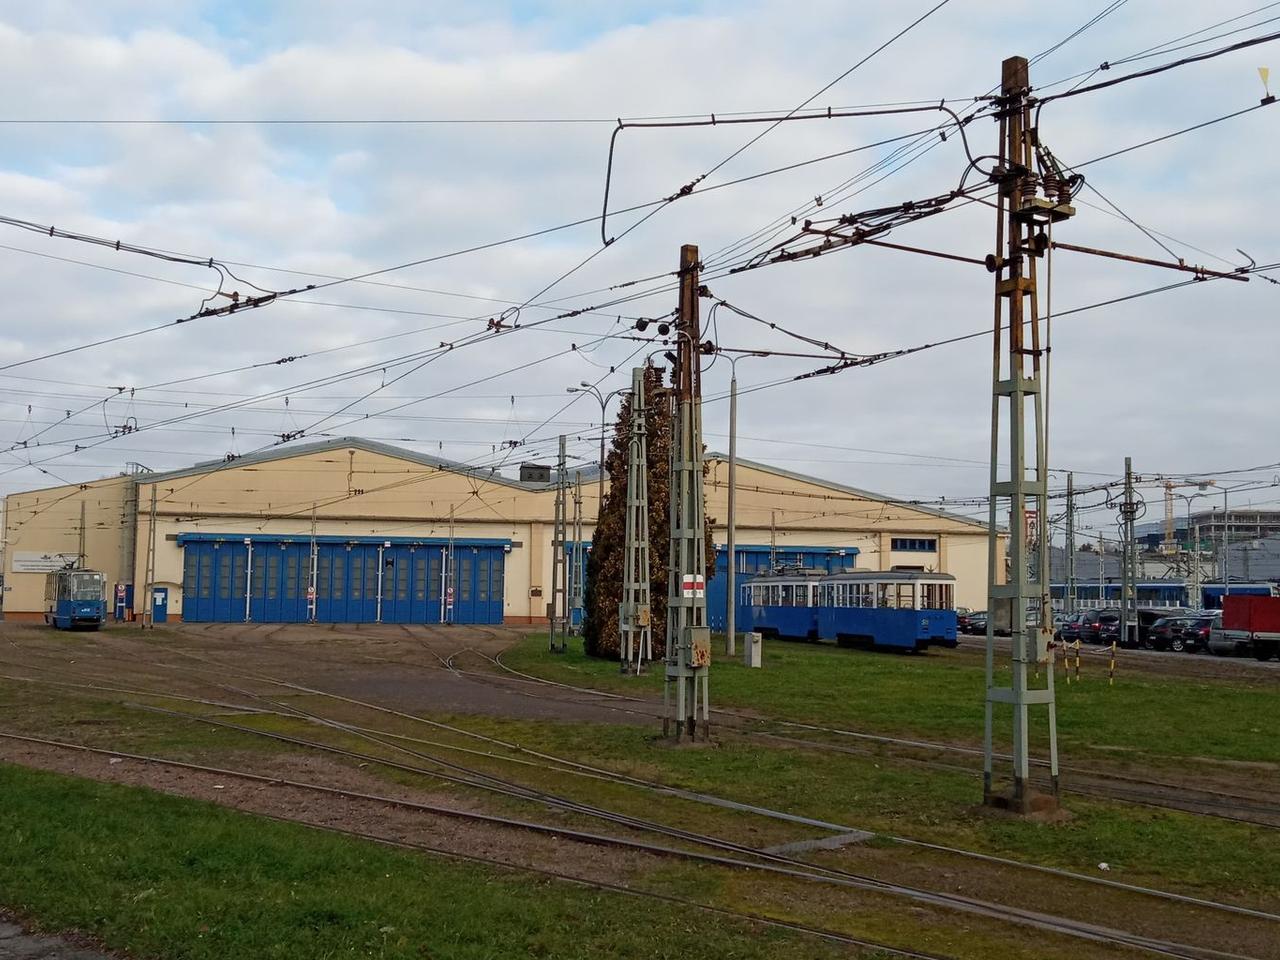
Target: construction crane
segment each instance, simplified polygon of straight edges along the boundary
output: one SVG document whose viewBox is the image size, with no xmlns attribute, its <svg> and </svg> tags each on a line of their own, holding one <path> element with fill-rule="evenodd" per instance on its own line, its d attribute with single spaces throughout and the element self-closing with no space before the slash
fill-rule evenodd
<svg viewBox="0 0 1280 960">
<path fill-rule="evenodd" d="M 1167 480 L 1163 481 L 1165 506 L 1165 526 L 1164 535 L 1161 545 L 1161 554 L 1172 555 L 1178 552 L 1175 530 L 1175 512 L 1174 508 L 1175 490 L 1184 487 L 1195 487 L 1203 491 L 1208 487 L 1216 484 L 1214 480 L 1200 481 L 1176 482 Z M 1187 535 L 1189 540 L 1192 531 L 1188 530 Z"/>
</svg>

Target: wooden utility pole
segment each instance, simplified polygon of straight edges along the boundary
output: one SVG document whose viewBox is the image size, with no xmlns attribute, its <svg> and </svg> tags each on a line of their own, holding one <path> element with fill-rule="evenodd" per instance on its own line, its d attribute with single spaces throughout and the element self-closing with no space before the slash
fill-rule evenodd
<svg viewBox="0 0 1280 960">
<path fill-rule="evenodd" d="M 664 735 L 706 739 L 709 734 L 708 676 L 710 661 L 710 632 L 706 615 L 705 554 L 705 515 L 703 489 L 700 370 L 699 276 L 698 247 L 684 244 L 680 257 L 679 313 L 676 328 L 678 344 L 672 407 L 673 423 L 671 453 L 669 586 L 666 628 L 666 682 L 664 686 Z"/>
<path fill-rule="evenodd" d="M 992 179 L 998 186 L 996 252 L 988 261 L 995 277 L 989 520 L 988 608 L 984 742 L 984 801 L 1023 812 L 1030 811 L 1028 705 L 1043 705 L 1047 709 L 1051 775 L 1055 797 L 1058 783 L 1055 701 L 1052 670 L 1045 671 L 1047 687 L 1028 688 L 1029 666 L 1046 661 L 1052 631 L 1047 524 L 1047 457 L 1041 372 L 1044 359 L 1037 299 L 1036 262 L 1050 248 L 1053 223 L 1072 215 L 1070 192 L 1057 170 L 1042 168 L 1037 175 L 1037 133 L 1032 126 L 1028 62 L 1023 57 L 1004 60 L 999 105 L 1000 149 Z M 1012 793 L 997 797 L 994 786 L 993 715 L 997 703 L 1012 706 Z M 1011 638 L 1010 684 L 997 687 L 995 681 L 995 630 L 1007 629 Z M 1009 573 L 1005 583 L 997 561 L 1000 541 L 998 520 L 1009 517 Z M 1007 454 L 1000 457 L 1002 407 L 1006 412 Z M 1008 460 L 1008 478 L 1000 476 L 1000 460 Z M 1034 470 L 1028 477 L 1028 453 Z"/>
</svg>

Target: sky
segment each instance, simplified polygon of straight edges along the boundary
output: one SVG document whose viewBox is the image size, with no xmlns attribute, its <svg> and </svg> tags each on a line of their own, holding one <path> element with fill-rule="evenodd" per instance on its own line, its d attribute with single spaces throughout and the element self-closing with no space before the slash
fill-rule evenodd
<svg viewBox="0 0 1280 960">
<path fill-rule="evenodd" d="M 0 5 L 0 83 L 11 92 L 0 123 L 0 216 L 197 259 L 178 263 L 0 224 L 0 452 L 0 493 L 92 479 L 140 463 L 156 470 L 334 436 L 361 435 L 512 474 L 521 460 L 547 461 L 561 432 L 577 465 L 594 462 L 600 405 L 566 389 L 586 380 L 604 393 L 629 385 L 631 367 L 662 347 L 631 339 L 637 318 L 663 319 L 676 305 L 670 285 L 682 243 L 698 244 L 711 293 L 766 322 L 702 304 L 709 336 L 724 348 L 813 352 L 771 324 L 859 355 L 928 344 L 992 327 L 992 279 L 983 267 L 866 246 L 736 274 L 726 268 L 793 232 L 788 217 L 832 218 L 950 192 L 969 164 L 960 138 L 925 134 L 943 115 L 931 112 L 760 125 L 624 129 L 617 137 L 609 204 L 614 211 L 670 196 L 696 180 L 699 191 L 660 208 L 610 215 L 602 248 L 600 217 L 609 144 L 618 118 L 784 114 L 798 106 L 947 105 L 963 113 L 998 82 L 1003 57 L 1036 56 L 1030 79 L 1048 94 L 1276 31 L 1280 4 L 1139 0 L 1054 5 L 1011 17 L 1007 3 L 950 0 L 876 55 L 865 58 L 938 1 L 478 3 L 202 2 L 50 2 Z M 1116 479 L 1128 455 L 1140 476 L 1209 476 L 1238 489 L 1232 504 L 1279 505 L 1277 283 L 1210 281 L 1074 313 L 1070 311 L 1188 278 L 1164 269 L 1058 251 L 1042 294 L 1053 313 L 1048 439 L 1055 489 L 1072 469 L 1078 487 Z M 972 516 L 988 485 L 992 364 L 989 334 L 829 377 L 789 380 L 825 362 L 775 356 L 739 359 L 739 455 L 906 499 L 951 500 Z M 1056 227 L 1055 240 L 1221 269 L 1280 260 L 1275 231 L 1277 111 L 1263 109 L 1087 166 L 1075 217 Z M 1044 106 L 1039 136 L 1069 166 L 1258 104 L 1265 92 L 1256 68 L 1280 62 L 1274 42 Z M 995 245 L 995 210 L 977 202 L 893 231 L 892 240 L 982 259 Z M 721 355 L 704 372 L 704 437 L 711 450 L 726 449 L 730 361 Z M 188 321 L 219 288 L 246 295 L 324 284 L 254 310 Z M 996 151 L 996 126 L 982 118 L 965 128 L 975 157 Z M 485 338 L 489 320 L 518 305 L 521 329 Z M 1114 531 L 1114 511 L 1100 506 L 1080 521 Z M 34 358 L 141 330 L 147 333 L 32 362 Z M 1160 492 L 1146 486 L 1147 520 L 1161 514 Z"/>
</svg>

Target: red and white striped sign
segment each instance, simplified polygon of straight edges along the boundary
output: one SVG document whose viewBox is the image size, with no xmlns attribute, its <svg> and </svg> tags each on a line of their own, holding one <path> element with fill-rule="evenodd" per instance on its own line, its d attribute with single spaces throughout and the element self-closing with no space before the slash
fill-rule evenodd
<svg viewBox="0 0 1280 960">
<path fill-rule="evenodd" d="M 682 595 L 685 597 L 705 597 L 705 578 L 700 575 L 684 575 L 682 578 Z"/>
</svg>

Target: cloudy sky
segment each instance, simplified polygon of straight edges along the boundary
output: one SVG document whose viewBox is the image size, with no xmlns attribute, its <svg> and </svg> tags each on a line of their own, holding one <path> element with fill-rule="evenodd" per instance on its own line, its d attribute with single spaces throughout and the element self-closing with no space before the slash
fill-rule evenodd
<svg viewBox="0 0 1280 960">
<path fill-rule="evenodd" d="M 717 167 L 764 126 L 628 130 L 620 135 L 609 206 L 617 210 L 668 196 L 713 168 L 700 189 L 826 156 L 840 155 L 678 200 L 628 231 L 652 207 L 611 217 L 603 252 L 598 220 L 469 253 L 458 252 L 599 215 L 609 140 L 616 119 L 787 111 L 808 100 L 937 2 L 868 2 L 378 3 L 376 16 L 340 2 L 50 2 L 0 5 L 0 82 L 9 93 L 0 132 L 0 216 L 225 264 L 222 291 L 278 291 L 381 271 L 234 315 L 178 324 L 219 288 L 218 271 L 0 225 L 0 264 L 7 304 L 0 316 L 0 483 L 4 492 L 108 475 L 133 460 L 160 469 L 301 439 L 363 434 L 488 467 L 548 456 L 560 431 L 583 462 L 593 460 L 600 407 L 565 390 L 583 380 L 616 389 L 653 346 L 626 339 L 638 317 L 661 317 L 676 305 L 669 284 L 682 242 L 699 244 L 712 293 L 763 319 L 854 353 L 873 353 L 990 329 L 992 280 L 981 267 L 863 246 L 813 260 L 726 274 L 798 214 L 830 217 L 937 195 L 955 188 L 967 162 L 960 142 L 921 134 L 940 121 L 933 113 L 786 123 Z M 1238 484 L 1271 483 L 1276 462 L 1280 289 L 1264 280 L 1207 282 L 1075 314 L 1066 311 L 1182 280 L 1170 271 L 1059 252 L 1054 260 L 1051 460 L 1083 484 L 1115 478 L 1129 454 L 1140 474 L 1205 474 Z M 985 494 L 990 422 L 990 337 L 979 337 L 868 368 L 754 390 L 822 365 L 799 357 L 739 361 L 741 455 L 906 498 L 966 498 Z M 1099 80 L 1268 33 L 1280 26 L 1280 3 L 1159 0 L 1038 6 L 1024 17 L 988 0 L 953 0 L 811 102 L 816 108 L 941 102 L 963 111 L 998 82 L 1002 57 L 1038 54 L 1031 82 L 1060 93 L 1107 61 Z M 1261 110 L 1088 166 L 1077 215 L 1054 239 L 1220 268 L 1277 261 L 1276 111 Z M 1258 104 L 1264 92 L 1256 68 L 1280 60 L 1267 44 L 1044 107 L 1040 137 L 1069 165 Z M 993 249 L 994 210 L 974 204 L 896 231 L 892 239 L 980 258 Z M 719 309 L 711 335 L 724 347 L 809 351 L 776 329 Z M 718 359 L 705 374 L 707 444 L 726 447 L 728 360 Z M 476 336 L 507 307 L 523 304 L 522 324 L 579 308 L 586 312 L 493 338 Z M 980 119 L 966 129 L 975 155 L 995 151 L 995 125 Z M 30 358 L 153 327 L 139 336 L 32 363 Z M 1055 50 L 1055 45 L 1109 7 L 1109 15 Z M 1275 504 L 1266 488 L 1239 497 Z M 1156 236 L 1120 218 L 1104 197 Z"/>
</svg>

